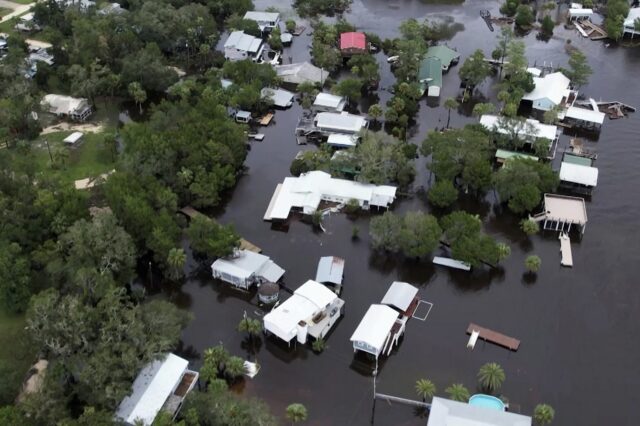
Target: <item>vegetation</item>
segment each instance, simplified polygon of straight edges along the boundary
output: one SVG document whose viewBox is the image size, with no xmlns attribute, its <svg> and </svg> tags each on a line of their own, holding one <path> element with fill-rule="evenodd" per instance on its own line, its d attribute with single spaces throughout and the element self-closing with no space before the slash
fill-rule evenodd
<svg viewBox="0 0 640 426">
<path fill-rule="evenodd" d="M 616 40 L 620 39 L 623 35 L 623 27 L 624 21 L 628 15 L 630 7 L 628 2 L 625 0 L 607 0 L 606 5 L 606 17 L 604 23 L 604 28 L 608 34 L 609 38 Z"/>
<path fill-rule="evenodd" d="M 312 350 L 317 353 L 321 353 L 325 350 L 327 346 L 326 341 L 322 338 L 317 338 L 319 339 L 315 339 L 312 343 Z"/>
<path fill-rule="evenodd" d="M 541 23 L 541 31 L 542 35 L 548 38 L 552 36 L 555 25 L 555 23 L 552 18 L 548 15 L 545 15 Z"/>
<path fill-rule="evenodd" d="M 533 273 L 537 273 L 540 268 L 542 263 L 540 257 L 536 255 L 529 255 L 525 260 L 525 267 L 528 272 Z"/>
<path fill-rule="evenodd" d="M 575 87 L 579 87 L 588 83 L 589 78 L 593 71 L 589 65 L 586 57 L 582 51 L 576 49 L 572 51 L 569 60 L 569 64 L 570 70 L 568 70 L 567 75 Z"/>
<path fill-rule="evenodd" d="M 309 17 L 314 17 L 317 15 L 327 15 L 332 16 L 335 14 L 340 14 L 346 11 L 353 0 L 296 0 L 292 3 L 300 16 L 304 18 Z"/>
<path fill-rule="evenodd" d="M 505 375 L 504 371 L 500 365 L 496 363 L 488 363 L 483 365 L 480 369 L 478 373 L 478 377 L 480 385 L 484 388 L 490 391 L 496 391 L 500 389 L 505 380 Z"/>
<path fill-rule="evenodd" d="M 458 72 L 461 80 L 465 83 L 465 95 L 468 89 L 472 93 L 478 85 L 482 84 L 485 79 L 491 75 L 492 70 L 490 64 L 484 60 L 485 56 L 483 50 L 477 49 L 471 56 L 467 57 Z"/>
<path fill-rule="evenodd" d="M 186 232 L 189 239 L 192 250 L 197 254 L 208 258 L 223 257 L 232 254 L 234 249 L 239 246 L 240 239 L 238 234 L 235 231 L 232 225 L 220 225 L 215 221 L 205 216 L 198 215 L 192 219 Z"/>
<path fill-rule="evenodd" d="M 511 17 L 515 15 L 519 6 L 520 6 L 520 0 L 506 0 L 501 6 L 499 10 L 501 14 Z"/>
<path fill-rule="evenodd" d="M 428 199 L 430 203 L 437 207 L 444 208 L 448 207 L 456 201 L 458 197 L 458 191 L 450 180 L 439 180 L 428 190 Z"/>
<path fill-rule="evenodd" d="M 420 212 L 408 212 L 403 217 L 397 216 L 393 213 L 388 211 L 381 216 L 376 217 L 371 220 L 370 233 L 372 244 L 375 249 L 383 249 L 392 252 L 397 252 L 409 257 L 414 257 L 418 258 L 423 257 L 430 253 L 437 247 L 442 231 L 437 221 L 433 216 Z"/>
<path fill-rule="evenodd" d="M 423 378 L 416 381 L 415 388 L 417 394 L 424 402 L 428 399 L 432 399 L 436 392 L 436 388 L 435 384 L 431 381 Z"/>
<path fill-rule="evenodd" d="M 297 403 L 293 403 L 286 407 L 286 418 L 292 422 L 292 424 L 298 423 L 306 421 L 308 417 L 308 413 L 306 408 L 303 404 Z"/>
<path fill-rule="evenodd" d="M 447 120 L 446 128 L 448 129 L 450 124 L 451 112 L 452 109 L 456 109 L 459 107 L 459 103 L 454 98 L 448 97 L 444 102 L 444 107 L 447 108 L 448 113 Z"/>
<path fill-rule="evenodd" d="M 538 223 L 530 219 L 524 219 L 520 222 L 521 228 L 525 233 L 525 234 L 529 236 L 537 234 L 539 231 L 539 227 Z"/>
<path fill-rule="evenodd" d="M 348 78 L 339 81 L 333 88 L 333 92 L 338 95 L 346 98 L 350 102 L 357 103 L 361 99 L 363 87 L 363 80 L 356 78 Z"/>
<path fill-rule="evenodd" d="M 451 399 L 455 401 L 464 402 L 468 402 L 469 398 L 470 398 L 470 394 L 468 390 L 464 385 L 460 384 L 453 384 L 446 388 L 445 391 L 449 397 Z"/>
<path fill-rule="evenodd" d="M 514 158 L 507 161 L 504 166 L 497 173 L 495 177 L 495 184 L 498 191 L 503 202 L 507 202 L 509 209 L 515 213 L 521 214 L 532 210 L 539 205 L 543 193 L 552 191 L 557 187 L 559 180 L 557 173 L 552 170 L 550 165 L 523 158 Z"/>
<path fill-rule="evenodd" d="M 368 116 L 375 122 L 377 122 L 379 118 L 383 116 L 384 112 L 382 108 L 379 104 L 373 104 L 369 107 L 368 112 Z"/>
<path fill-rule="evenodd" d="M 555 416 L 555 410 L 550 405 L 546 404 L 538 404 L 534 410 L 534 419 L 537 424 L 541 425 L 545 425 L 550 424 L 553 420 Z"/>
<path fill-rule="evenodd" d="M 252 318 L 245 316 L 240 321 L 237 327 L 238 332 L 247 333 L 249 340 L 253 340 L 254 338 L 259 336 L 263 329 L 262 327 L 262 323 L 259 319 Z"/>
<path fill-rule="evenodd" d="M 532 25 L 535 19 L 534 13 L 530 6 L 522 4 L 517 7 L 515 21 L 516 26 L 522 28 L 526 29 Z"/>
<path fill-rule="evenodd" d="M 293 33 L 297 27 L 297 24 L 295 20 L 291 19 L 287 19 L 285 23 L 286 31 L 290 33 Z"/>
</svg>

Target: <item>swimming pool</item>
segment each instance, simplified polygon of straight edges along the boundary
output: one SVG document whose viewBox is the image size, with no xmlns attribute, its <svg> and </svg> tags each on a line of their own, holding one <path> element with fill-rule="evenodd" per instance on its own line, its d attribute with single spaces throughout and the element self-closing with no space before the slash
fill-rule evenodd
<svg viewBox="0 0 640 426">
<path fill-rule="evenodd" d="M 468 403 L 471 405 L 474 405 L 491 409 L 494 409 L 500 411 L 505 411 L 505 404 L 499 399 L 495 397 L 489 395 L 483 394 L 476 394 L 471 396 Z"/>
</svg>

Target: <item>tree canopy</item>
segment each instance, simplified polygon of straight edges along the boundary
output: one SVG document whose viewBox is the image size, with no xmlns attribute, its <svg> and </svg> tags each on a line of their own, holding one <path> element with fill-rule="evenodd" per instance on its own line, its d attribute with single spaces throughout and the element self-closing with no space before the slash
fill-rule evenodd
<svg viewBox="0 0 640 426">
<path fill-rule="evenodd" d="M 552 170 L 550 165 L 523 158 L 515 158 L 507 161 L 504 166 L 497 173 L 495 177 L 495 184 L 498 191 L 503 202 L 507 202 L 509 209 L 518 214 L 527 212 L 532 210 L 539 205 L 543 193 L 552 191 L 557 187 L 559 180 L 557 173 Z"/>
</svg>

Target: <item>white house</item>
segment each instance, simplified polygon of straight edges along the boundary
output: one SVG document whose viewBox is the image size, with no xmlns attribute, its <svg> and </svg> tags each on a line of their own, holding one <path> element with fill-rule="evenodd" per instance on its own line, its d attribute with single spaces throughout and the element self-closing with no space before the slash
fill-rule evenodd
<svg viewBox="0 0 640 426">
<path fill-rule="evenodd" d="M 17 30 L 27 32 L 34 31 L 38 31 L 42 28 L 36 23 L 34 19 L 35 15 L 32 11 L 23 15 L 18 18 L 18 23 L 13 27 Z"/>
<path fill-rule="evenodd" d="M 568 15 L 570 20 L 579 20 L 590 19 L 590 18 L 593 14 L 593 10 L 588 8 L 573 8 L 573 7 L 569 9 L 569 13 Z"/>
<path fill-rule="evenodd" d="M 263 40 L 259 38 L 246 34 L 242 31 L 234 31 L 229 36 L 224 45 L 224 50 L 225 58 L 231 61 L 236 61 L 248 59 L 257 62 L 261 57 L 264 47 Z"/>
<path fill-rule="evenodd" d="M 289 344 L 295 337 L 300 344 L 305 344 L 308 336 L 318 339 L 324 338 L 342 315 L 345 302 L 325 286 L 313 280 L 309 280 L 293 292 L 291 297 L 264 316 L 264 329 L 268 334 L 272 334 Z"/>
<path fill-rule="evenodd" d="M 366 128 L 368 124 L 366 118 L 345 112 L 338 113 L 322 112 L 316 115 L 314 119 L 314 124 L 319 131 L 326 132 L 339 133 L 354 134 Z"/>
<path fill-rule="evenodd" d="M 87 99 L 81 98 L 74 98 L 69 96 L 53 94 L 46 94 L 41 102 L 42 106 L 48 109 L 49 112 L 58 116 L 70 118 L 77 121 L 84 121 L 92 114 L 92 108 Z"/>
<path fill-rule="evenodd" d="M 524 95 L 522 100 L 532 102 L 533 109 L 547 111 L 558 105 L 571 106 L 576 97 L 576 93 L 570 89 L 570 79 L 560 72 L 555 72 L 541 77 L 533 77 L 535 86 L 534 90 Z"/>
<path fill-rule="evenodd" d="M 369 308 L 350 339 L 353 345 L 354 351 L 362 351 L 374 355 L 376 359 L 383 354 L 388 354 L 398 340 L 404 330 L 398 323 L 398 313 L 392 308 L 388 306 L 379 304 L 373 304 Z"/>
<path fill-rule="evenodd" d="M 560 180 L 565 186 L 569 186 L 577 192 L 580 192 L 588 194 L 597 186 L 598 174 L 598 168 L 590 166 L 582 165 L 562 161 L 559 176 Z"/>
<path fill-rule="evenodd" d="M 293 105 L 294 93 L 289 91 L 277 88 L 265 88 L 267 87 L 261 89 L 261 98 L 268 100 L 272 104 L 280 108 L 287 108 Z"/>
<path fill-rule="evenodd" d="M 399 312 L 400 316 L 407 317 L 412 315 L 417 303 L 417 298 L 418 288 L 405 282 L 394 281 L 381 301 L 382 304 L 394 308 Z"/>
<path fill-rule="evenodd" d="M 329 75 L 329 72 L 315 66 L 309 62 L 300 62 L 302 63 L 297 63 L 275 66 L 277 76 L 285 83 L 293 85 L 297 85 L 304 82 L 309 82 L 323 86 Z"/>
<path fill-rule="evenodd" d="M 255 21 L 262 32 L 269 32 L 276 28 L 278 28 L 280 20 L 280 13 L 257 11 L 250 11 L 246 12 L 243 19 Z"/>
<path fill-rule="evenodd" d="M 325 256 L 320 258 L 317 269 L 316 276 L 316 281 L 325 284 L 333 284 L 338 286 L 342 285 L 344 266 L 345 262 L 343 258 L 332 256 Z"/>
<path fill-rule="evenodd" d="M 247 250 L 237 250 L 231 257 L 217 259 L 211 266 L 213 278 L 219 279 L 229 283 L 239 288 L 246 289 L 250 288 L 253 284 L 259 284 L 263 282 L 277 282 L 284 275 L 285 271 L 275 263 L 267 256 Z"/>
<path fill-rule="evenodd" d="M 278 184 L 264 216 L 264 220 L 286 220 L 292 209 L 300 210 L 304 214 L 311 214 L 316 211 L 322 201 L 345 204 L 352 200 L 356 200 L 360 207 L 367 210 L 372 206 L 386 208 L 395 200 L 396 192 L 396 187 L 392 186 L 366 184 L 342 179 L 332 178 L 330 174 L 320 171 L 312 171 L 297 177 L 287 177 L 282 184 Z"/>
<path fill-rule="evenodd" d="M 527 142 L 539 138 L 543 138 L 555 142 L 558 137 L 558 130 L 557 126 L 544 124 L 537 120 L 533 119 L 527 119 L 523 121 L 518 121 L 503 117 L 499 117 L 494 115 L 482 115 L 479 123 L 489 130 L 505 135 L 515 135 Z"/>
<path fill-rule="evenodd" d="M 315 99 L 313 104 L 312 109 L 317 112 L 336 112 L 338 113 L 343 111 L 346 105 L 346 98 L 343 97 L 322 92 L 317 95 Z"/>
<path fill-rule="evenodd" d="M 624 21 L 623 26 L 623 30 L 624 34 L 630 34 L 632 38 L 636 35 L 640 35 L 640 31 L 636 30 L 635 25 L 635 21 L 640 18 L 640 8 L 630 8 L 628 15 Z"/>
<path fill-rule="evenodd" d="M 133 383 L 131 395 L 124 398 L 116 410 L 115 417 L 128 425 L 141 425 L 150 426 L 160 411 L 167 411 L 174 417 L 178 412 L 186 395 L 192 390 L 197 381 L 199 373 L 188 369 L 188 361 L 173 354 L 168 354 L 162 359 L 151 362 L 142 369 Z"/>
<path fill-rule="evenodd" d="M 516 426 L 531 426 L 532 422 L 531 417 L 483 406 L 460 402 L 438 397 L 433 397 L 428 419 L 427 426 Z"/>
</svg>

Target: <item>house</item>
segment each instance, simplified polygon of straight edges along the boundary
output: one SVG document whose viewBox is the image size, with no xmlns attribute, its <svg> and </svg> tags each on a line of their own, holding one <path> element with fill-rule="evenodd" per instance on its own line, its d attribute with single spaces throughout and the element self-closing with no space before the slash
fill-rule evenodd
<svg viewBox="0 0 640 426">
<path fill-rule="evenodd" d="M 48 109 L 49 112 L 60 117 L 67 117 L 73 120 L 80 121 L 84 121 L 92 114 L 92 108 L 87 99 L 81 98 L 74 98 L 69 96 L 54 94 L 46 94 L 41 102 L 42 106 Z"/>
<path fill-rule="evenodd" d="M 501 165 L 504 165 L 509 159 L 516 158 L 521 158 L 528 159 L 534 161 L 539 161 L 539 158 L 535 156 L 519 152 L 512 151 L 501 149 L 497 149 L 495 154 L 496 162 Z"/>
<path fill-rule="evenodd" d="M 420 64 L 418 75 L 418 80 L 423 95 L 426 91 L 428 97 L 439 97 L 442 84 L 442 63 L 439 58 L 433 57 L 427 57 Z"/>
<path fill-rule="evenodd" d="M 369 125 L 365 117 L 351 114 L 345 112 L 339 113 L 321 112 L 316 115 L 314 119 L 315 127 L 322 132 L 340 133 L 349 134 L 355 134 L 366 128 Z"/>
<path fill-rule="evenodd" d="M 530 92 L 524 95 L 522 100 L 527 101 L 532 103 L 532 108 L 541 111 L 547 111 L 557 106 L 570 107 L 573 103 L 578 93 L 570 89 L 570 79 L 560 72 L 555 72 L 541 77 L 533 77 L 535 88 Z"/>
<path fill-rule="evenodd" d="M 320 258 L 317 269 L 315 281 L 327 285 L 333 286 L 335 292 L 339 294 L 341 289 L 343 278 L 345 261 L 342 258 L 333 256 L 325 256 Z"/>
<path fill-rule="evenodd" d="M 247 250 L 241 250 L 236 251 L 232 256 L 218 259 L 211 265 L 212 273 L 213 278 L 219 279 L 242 289 L 249 289 L 252 285 L 267 282 L 277 283 L 284 274 L 286 272 L 267 256 Z"/>
<path fill-rule="evenodd" d="M 631 8 L 626 18 L 623 23 L 623 34 L 630 34 L 633 39 L 635 35 L 640 35 L 640 31 L 635 28 L 635 21 L 640 18 L 640 6 L 635 8 Z"/>
<path fill-rule="evenodd" d="M 263 33 L 270 32 L 274 29 L 279 27 L 280 19 L 279 13 L 270 12 L 254 11 L 246 12 L 243 19 L 255 21 L 260 29 Z"/>
<path fill-rule="evenodd" d="M 287 177 L 282 184 L 278 184 L 264 216 L 264 220 L 286 220 L 293 209 L 308 215 L 316 211 L 322 201 L 342 204 L 346 204 L 354 199 L 362 209 L 367 210 L 372 206 L 386 208 L 395 200 L 396 192 L 396 187 L 392 186 L 366 184 L 342 179 L 332 178 L 330 174 L 320 171 L 312 171 L 303 174 L 299 177 Z"/>
<path fill-rule="evenodd" d="M 95 1 L 91 0 L 54 0 L 58 5 L 63 8 L 74 7 L 82 11 L 87 11 L 90 7 L 94 7 L 96 5 Z"/>
<path fill-rule="evenodd" d="M 529 218 L 535 221 L 543 223 L 543 229 L 568 233 L 573 226 L 577 227 L 581 234 L 584 234 L 587 221 L 587 216 L 585 202 L 583 198 L 566 196 L 554 194 L 544 194 L 543 212 Z"/>
<path fill-rule="evenodd" d="M 251 112 L 242 110 L 238 110 L 234 112 L 234 117 L 235 121 L 241 123 L 245 123 L 245 124 L 250 122 L 252 117 Z"/>
<path fill-rule="evenodd" d="M 162 358 L 151 362 L 142 369 L 133 383 L 131 395 L 124 398 L 116 410 L 115 417 L 128 425 L 141 425 L 150 426 L 160 411 L 167 411 L 175 418 L 186 396 L 194 387 L 199 377 L 199 373 L 188 369 L 188 361 L 171 353 Z"/>
<path fill-rule="evenodd" d="M 498 134 L 504 135 L 510 138 L 516 138 L 525 144 L 531 146 L 537 139 L 545 139 L 551 141 L 549 158 L 554 158 L 559 136 L 559 132 L 557 126 L 544 124 L 535 119 L 517 120 L 487 114 L 480 117 L 480 124 L 489 130 Z"/>
<path fill-rule="evenodd" d="M 289 344 L 295 337 L 298 343 L 305 344 L 308 336 L 316 339 L 324 339 L 331 329 L 342 315 L 344 310 L 344 301 L 333 292 L 321 284 L 312 280 L 309 280 L 293 292 L 291 297 L 264 316 L 264 329 L 267 334 L 274 335 Z"/>
<path fill-rule="evenodd" d="M 352 135 L 337 133 L 331 133 L 327 138 L 327 144 L 334 147 L 339 148 L 350 148 L 356 146 L 360 138 L 358 135 Z"/>
<path fill-rule="evenodd" d="M 47 51 L 46 49 L 42 48 L 36 49 L 30 49 L 30 53 L 26 61 L 30 64 L 34 64 L 37 62 L 41 62 L 45 63 L 51 67 L 54 63 L 54 56 Z"/>
<path fill-rule="evenodd" d="M 525 426 L 531 426 L 532 422 L 531 417 L 492 408 L 480 405 L 473 405 L 468 403 L 455 401 L 439 397 L 433 397 L 427 423 L 427 426 Z"/>
<path fill-rule="evenodd" d="M 268 100 L 272 104 L 280 108 L 286 108 L 291 107 L 293 103 L 294 93 L 282 89 L 276 88 L 263 88 L 261 91 L 261 98 Z"/>
<path fill-rule="evenodd" d="M 347 32 L 340 35 L 340 45 L 339 43 L 341 54 L 344 56 L 350 56 L 359 54 L 363 54 L 367 52 L 366 35 L 360 32 Z"/>
<path fill-rule="evenodd" d="M 317 95 L 312 106 L 312 110 L 318 112 L 332 112 L 339 113 L 343 111 L 347 103 L 346 98 L 344 97 L 322 92 Z"/>
<path fill-rule="evenodd" d="M 35 22 L 34 18 L 35 16 L 33 12 L 30 12 L 23 15 L 18 18 L 18 23 L 13 27 L 17 30 L 26 32 L 37 31 L 41 30 L 41 27 Z"/>
<path fill-rule="evenodd" d="M 458 63 L 460 58 L 460 54 L 456 51 L 446 46 L 442 45 L 436 45 L 428 48 L 425 58 L 433 57 L 439 59 L 442 67 L 442 71 L 445 72 L 449 70 L 450 66 Z"/>
<path fill-rule="evenodd" d="M 85 135 L 81 132 L 73 132 L 62 141 L 67 145 L 75 146 L 83 137 Z"/>
<path fill-rule="evenodd" d="M 568 161 L 562 161 L 559 176 L 562 185 L 576 192 L 590 195 L 593 189 L 597 186 L 598 174 L 598 168 L 586 165 L 578 164 Z"/>
<path fill-rule="evenodd" d="M 381 304 L 394 308 L 398 312 L 398 316 L 406 322 L 407 319 L 412 316 L 416 308 L 418 301 L 417 295 L 418 289 L 410 284 L 404 282 L 394 281 L 383 298 Z"/>
<path fill-rule="evenodd" d="M 569 9 L 568 16 L 570 21 L 590 19 L 590 18 L 593 14 L 593 10 L 588 8 L 573 8 L 573 7 Z"/>
<path fill-rule="evenodd" d="M 264 44 L 262 39 L 246 34 L 242 31 L 233 31 L 224 43 L 224 51 L 225 59 L 232 61 L 236 61 L 248 59 L 257 62 L 261 60 L 262 53 L 264 49 Z"/>
<path fill-rule="evenodd" d="M 302 62 L 300 63 L 296 63 L 284 65 L 279 65 L 275 66 L 277 76 L 285 83 L 296 85 L 305 82 L 309 82 L 323 86 L 330 73 L 307 62 Z"/>
<path fill-rule="evenodd" d="M 353 343 L 354 352 L 361 351 L 373 355 L 377 360 L 380 355 L 389 354 L 393 347 L 398 341 L 404 331 L 397 323 L 398 316 L 396 311 L 389 306 L 378 304 L 373 304 L 369 308 L 349 340 Z"/>
<path fill-rule="evenodd" d="M 564 113 L 562 118 L 565 123 L 581 127 L 593 129 L 600 129 L 604 122 L 606 115 L 598 110 L 571 106 Z"/>
</svg>

